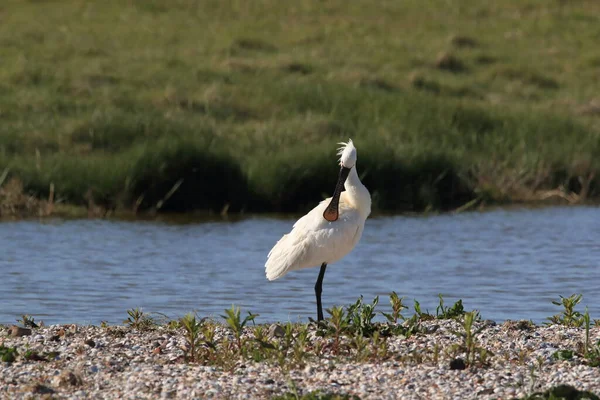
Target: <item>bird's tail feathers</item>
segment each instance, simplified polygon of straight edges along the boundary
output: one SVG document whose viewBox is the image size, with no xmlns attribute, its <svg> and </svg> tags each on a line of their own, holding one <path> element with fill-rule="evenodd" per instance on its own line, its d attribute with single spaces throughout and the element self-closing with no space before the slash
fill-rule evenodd
<svg viewBox="0 0 600 400">
<path fill-rule="evenodd" d="M 306 255 L 305 247 L 302 242 L 294 243 L 290 239 L 289 235 L 286 235 L 280 239 L 270 252 L 265 266 L 265 270 L 267 279 L 272 281 L 285 275 L 287 272 L 298 269 L 303 268 L 303 262 Z"/>
</svg>

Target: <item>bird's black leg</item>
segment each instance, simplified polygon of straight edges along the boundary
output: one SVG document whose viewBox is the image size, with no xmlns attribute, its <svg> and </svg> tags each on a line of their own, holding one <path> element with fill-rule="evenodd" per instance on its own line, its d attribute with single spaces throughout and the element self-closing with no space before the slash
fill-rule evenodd
<svg viewBox="0 0 600 400">
<path fill-rule="evenodd" d="M 316 299 L 317 301 L 317 305 L 318 321 L 322 321 L 323 319 L 323 315 L 321 299 L 322 288 L 322 284 L 325 272 L 327 265 L 327 263 L 323 263 L 321 266 L 318 278 L 314 288 L 315 288 Z"/>
</svg>

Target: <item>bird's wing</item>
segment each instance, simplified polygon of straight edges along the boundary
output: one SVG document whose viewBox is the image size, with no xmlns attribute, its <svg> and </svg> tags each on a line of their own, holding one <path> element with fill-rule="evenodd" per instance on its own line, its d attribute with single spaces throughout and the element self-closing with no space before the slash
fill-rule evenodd
<svg viewBox="0 0 600 400">
<path fill-rule="evenodd" d="M 362 232 L 361 217 L 357 210 L 345 200 L 345 192 L 341 195 L 339 209 L 339 220 L 332 222 L 326 221 L 323 217 L 323 213 L 331 199 L 326 199 L 295 223 L 292 231 L 281 238 L 269 253 L 265 267 L 267 278 L 273 280 L 278 278 L 293 270 L 317 266 L 324 262 L 331 263 L 337 261 L 350 252 L 358 241 Z"/>
</svg>

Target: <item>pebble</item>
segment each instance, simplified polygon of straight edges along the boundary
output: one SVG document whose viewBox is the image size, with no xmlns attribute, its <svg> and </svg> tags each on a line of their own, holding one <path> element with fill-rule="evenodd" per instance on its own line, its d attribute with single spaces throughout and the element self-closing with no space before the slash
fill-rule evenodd
<svg viewBox="0 0 600 400">
<path fill-rule="evenodd" d="M 428 334 L 417 334 L 408 338 L 392 337 L 386 341 L 389 358 L 378 361 L 368 359 L 362 362 L 330 355 L 308 358 L 306 365 L 291 368 L 288 375 L 275 363 L 243 361 L 226 370 L 211 366 L 187 363 L 183 360 L 185 341 L 183 333 L 162 327 L 146 332 L 120 327 L 101 328 L 93 326 L 57 325 L 36 328 L 28 335 L 13 335 L 14 328 L 0 328 L 0 344 L 6 347 L 16 347 L 21 355 L 31 349 L 43 354 L 58 352 L 58 357 L 46 357 L 48 361 L 25 360 L 20 356 L 14 363 L 0 363 L 0 398 L 27 399 L 46 394 L 63 399 L 105 398 L 110 399 L 172 399 L 215 398 L 242 399 L 269 398 L 291 391 L 290 378 L 301 395 L 318 390 L 357 396 L 362 399 L 474 399 L 521 398 L 529 394 L 530 387 L 539 392 L 561 384 L 569 384 L 579 389 L 600 393 L 600 368 L 587 365 L 584 357 L 577 355 L 570 360 L 556 360 L 551 356 L 555 351 L 565 349 L 576 350 L 585 337 L 585 329 L 556 326 L 538 326 L 516 323 L 495 324 L 488 321 L 477 323 L 484 329 L 477 337 L 478 345 L 490 353 L 488 365 L 470 366 L 464 364 L 466 354 L 449 351 L 459 340 L 453 332 L 462 330 L 458 322 L 451 320 L 436 320 L 422 323 Z M 591 342 L 596 343 L 600 338 L 600 328 L 595 326 L 591 328 Z M 218 328 L 218 337 L 232 337 L 224 328 Z M 310 341 L 332 342 L 309 333 Z M 275 338 L 282 333 L 273 324 L 269 329 Z M 432 355 L 435 346 L 440 350 L 436 359 Z"/>
<path fill-rule="evenodd" d="M 273 338 L 278 337 L 280 338 L 284 336 L 285 334 L 285 330 L 280 325 L 276 324 L 272 324 L 269 329 L 269 334 L 268 332 L 269 337 Z"/>
<path fill-rule="evenodd" d="M 27 336 L 32 334 L 32 330 L 28 328 L 24 328 L 13 325 L 9 328 L 9 332 L 10 336 L 14 337 Z"/>
</svg>

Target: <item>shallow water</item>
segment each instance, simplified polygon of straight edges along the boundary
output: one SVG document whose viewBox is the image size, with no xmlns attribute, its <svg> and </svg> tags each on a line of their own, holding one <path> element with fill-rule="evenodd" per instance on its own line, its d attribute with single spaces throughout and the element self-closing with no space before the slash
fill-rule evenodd
<svg viewBox="0 0 600 400">
<path fill-rule="evenodd" d="M 257 322 L 306 320 L 317 315 L 313 289 L 319 268 L 292 272 L 278 281 L 268 282 L 264 275 L 264 261 L 270 247 L 293 226 L 294 219 L 255 217 L 232 222 L 224 221 L 198 223 L 136 222 L 97 220 L 64 220 L 0 222 L 0 324 L 12 323 L 23 314 L 29 314 L 46 323 L 120 323 L 127 317 L 126 310 L 135 307 L 177 318 L 194 309 L 200 316 L 219 315 L 233 303 L 260 315 Z M 348 304 L 362 294 L 368 300 L 380 294 L 380 311 L 388 308 L 387 294 L 394 290 L 412 306 L 412 298 L 419 300 L 422 308 L 435 312 L 438 293 L 442 293 L 448 305 L 460 298 L 467 309 L 479 309 L 483 318 L 499 321 L 507 319 L 531 319 L 538 323 L 560 310 L 550 301 L 575 293 L 584 294 L 581 306 L 588 305 L 593 318 L 600 318 L 600 242 L 600 209 L 593 207 L 557 207 L 540 209 L 504 210 L 418 217 L 395 216 L 368 219 L 361 242 L 353 252 L 341 261 L 328 267 L 324 282 L 323 307 Z"/>
</svg>

